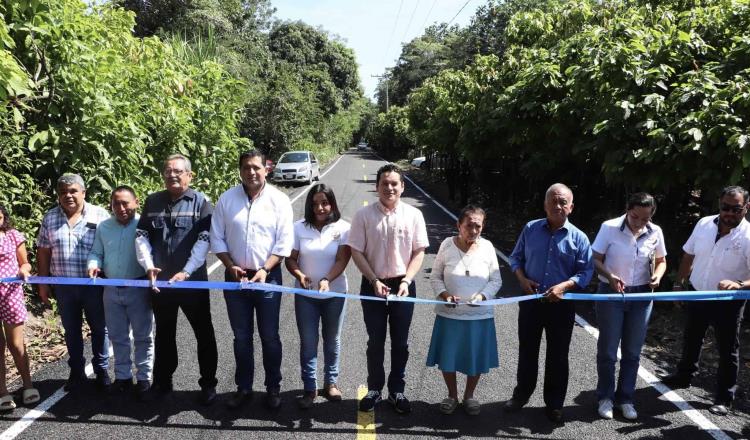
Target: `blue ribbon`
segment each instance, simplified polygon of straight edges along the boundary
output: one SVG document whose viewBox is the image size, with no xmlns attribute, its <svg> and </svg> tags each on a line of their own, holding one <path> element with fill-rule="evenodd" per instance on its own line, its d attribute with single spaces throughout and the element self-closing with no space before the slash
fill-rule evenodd
<svg viewBox="0 0 750 440">
<path fill-rule="evenodd" d="M 172 289 L 202 289 L 266 291 L 274 291 L 287 294 L 304 294 L 323 299 L 328 298 L 339 298 L 387 302 L 404 302 L 445 305 L 446 301 L 391 295 L 385 298 L 374 296 L 349 294 L 334 292 L 324 292 L 264 283 L 205 281 L 182 281 L 171 283 L 158 279 L 154 284 L 157 288 Z M 690 301 L 713 300 L 743 300 L 750 299 L 750 290 L 730 290 L 724 291 L 651 292 L 622 294 L 618 293 L 599 293 L 595 294 L 583 293 L 564 293 L 563 300 L 612 301 Z M 95 278 L 49 277 L 31 276 L 28 281 L 29 284 L 40 284 L 150 288 L 153 284 L 148 280 L 139 280 Z M 485 300 L 471 305 L 482 306 L 504 305 L 543 298 L 542 294 L 526 295 Z M 0 278 L 0 283 L 25 283 L 21 277 L 11 277 L 9 278 Z"/>
</svg>

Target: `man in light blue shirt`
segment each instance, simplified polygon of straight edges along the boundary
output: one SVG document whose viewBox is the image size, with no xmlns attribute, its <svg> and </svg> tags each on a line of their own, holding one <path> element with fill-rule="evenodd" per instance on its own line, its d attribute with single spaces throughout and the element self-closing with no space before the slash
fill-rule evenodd
<svg viewBox="0 0 750 440">
<path fill-rule="evenodd" d="M 570 301 L 560 301 L 565 292 L 573 288 L 584 289 L 591 280 L 594 270 L 590 243 L 586 235 L 567 220 L 573 208 L 573 193 L 567 186 L 559 183 L 551 186 L 546 192 L 545 205 L 546 218 L 530 221 L 523 229 L 510 258 L 511 267 L 525 293 L 545 293 L 545 301 L 527 301 L 519 303 L 518 329 L 519 335 L 519 357 L 516 386 L 512 398 L 505 403 L 506 411 L 519 411 L 528 401 L 535 388 L 538 372 L 539 351 L 542 331 L 546 334 L 547 347 L 545 361 L 544 398 L 547 417 L 555 423 L 562 423 L 562 408 L 567 390 L 569 369 L 568 355 L 575 315 L 574 303 Z"/>
<path fill-rule="evenodd" d="M 121 392 L 132 388 L 133 382 L 132 374 L 130 329 L 132 328 L 135 350 L 134 357 L 137 373 L 136 392 L 140 399 L 149 390 L 153 363 L 153 317 L 148 289 L 142 288 L 106 286 L 103 297 L 106 323 L 112 343 L 115 357 L 115 380 L 113 391 Z M 104 276 L 114 279 L 136 279 L 145 277 L 144 270 L 137 261 L 135 245 L 136 228 L 139 218 L 136 213 L 139 205 L 133 189 L 127 186 L 120 186 L 113 191 L 111 198 L 111 206 L 114 216 L 100 224 L 97 229 L 93 246 L 88 258 L 88 273 L 90 277 Z"/>
</svg>

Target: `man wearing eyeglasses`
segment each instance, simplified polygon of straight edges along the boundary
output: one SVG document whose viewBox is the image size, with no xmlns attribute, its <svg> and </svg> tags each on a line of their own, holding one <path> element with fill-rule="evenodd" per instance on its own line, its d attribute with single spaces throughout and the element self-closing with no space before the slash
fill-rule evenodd
<svg viewBox="0 0 750 440">
<path fill-rule="evenodd" d="M 148 196 L 136 229 L 136 252 L 138 260 L 152 282 L 156 280 L 168 280 L 171 284 L 186 280 L 207 281 L 206 256 L 209 249 L 209 232 L 213 207 L 204 194 L 194 190 L 189 186 L 193 176 L 189 159 L 179 154 L 168 156 L 164 163 L 163 176 L 166 189 Z M 152 287 L 152 302 L 156 328 L 155 343 L 155 356 L 151 392 L 145 396 L 147 400 L 172 392 L 172 377 L 178 365 L 176 334 L 178 309 L 182 309 L 196 336 L 200 375 L 199 384 L 201 388 L 200 403 L 210 406 L 216 399 L 216 374 L 218 358 L 214 330 L 211 320 L 209 293 L 207 289 L 159 289 Z"/>
<path fill-rule="evenodd" d="M 683 247 L 684 252 L 674 287 L 675 291 L 686 290 L 710 291 L 715 290 L 746 290 L 750 280 L 750 224 L 745 218 L 748 207 L 748 191 L 738 186 L 730 186 L 723 189 L 720 196 L 720 213 L 702 218 L 697 224 L 688 240 Z M 687 321 L 684 335 L 682 356 L 677 368 L 677 372 L 662 379 L 663 383 L 672 388 L 687 388 L 698 368 L 702 343 L 708 326 L 713 326 L 717 336 L 720 361 L 717 373 L 717 386 L 713 404 L 708 410 L 717 415 L 726 415 L 736 393 L 739 364 L 739 331 L 746 300 L 689 301 L 687 308 Z M 689 285 L 684 284 L 689 276 Z"/>
</svg>

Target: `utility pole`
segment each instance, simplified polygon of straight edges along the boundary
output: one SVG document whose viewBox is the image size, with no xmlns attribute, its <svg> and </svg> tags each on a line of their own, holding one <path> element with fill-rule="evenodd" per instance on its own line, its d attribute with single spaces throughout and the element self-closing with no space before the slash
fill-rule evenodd
<svg viewBox="0 0 750 440">
<path fill-rule="evenodd" d="M 373 77 L 386 80 L 385 81 L 386 91 L 386 113 L 388 112 L 389 106 L 389 81 L 388 81 L 390 74 L 390 68 L 386 68 L 385 70 L 386 72 L 382 75 L 371 75 L 371 77 Z"/>
</svg>

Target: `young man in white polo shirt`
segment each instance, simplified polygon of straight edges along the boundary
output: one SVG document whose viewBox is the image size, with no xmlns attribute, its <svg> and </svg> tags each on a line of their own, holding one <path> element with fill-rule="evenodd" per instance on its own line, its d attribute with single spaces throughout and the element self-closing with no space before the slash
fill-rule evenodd
<svg viewBox="0 0 750 440">
<path fill-rule="evenodd" d="M 674 290 L 692 290 L 684 284 L 688 277 L 693 289 L 701 291 L 722 290 L 746 290 L 750 280 L 750 224 L 745 218 L 748 208 L 748 192 L 740 186 L 731 186 L 723 189 L 719 199 L 720 213 L 702 218 L 697 224 L 688 240 L 683 247 L 685 253 L 682 258 Z M 677 372 L 663 378 L 663 383 L 672 388 L 687 388 L 698 368 L 703 339 L 708 326 L 713 326 L 717 336 L 720 361 L 717 373 L 717 387 L 714 403 L 708 410 L 717 415 L 726 415 L 736 393 L 739 364 L 739 331 L 746 301 L 742 300 L 689 301 L 687 311 L 688 315 L 684 337 L 682 357 L 678 365 Z"/>
<path fill-rule="evenodd" d="M 361 295 L 385 297 L 389 294 L 416 297 L 416 291 L 413 280 L 422 265 L 425 250 L 429 245 L 425 223 L 421 211 L 401 201 L 400 197 L 404 190 L 403 172 L 396 165 L 386 164 L 378 170 L 376 180 L 378 202 L 358 210 L 352 221 L 348 243 L 351 248 L 352 258 L 362 274 Z M 361 302 L 368 339 L 367 346 L 368 394 L 360 400 L 359 411 L 372 412 L 376 404 L 382 400 L 381 393 L 385 383 L 384 361 L 386 333 L 390 325 L 391 349 L 391 371 L 388 378 L 389 401 L 398 413 L 411 412 L 411 406 L 404 394 L 406 365 L 408 360 L 408 335 L 415 303 L 407 302 L 385 302 L 366 300 Z"/>
<path fill-rule="evenodd" d="M 293 210 L 288 196 L 266 182 L 266 173 L 264 157 L 257 149 L 242 153 L 239 159 L 239 169 L 242 183 L 229 189 L 220 196 L 212 217 L 210 241 L 212 250 L 226 267 L 225 278 L 229 281 L 244 281 L 282 285 L 280 261 L 291 254 L 293 242 Z M 266 291 L 224 291 L 231 326 L 234 334 L 234 352 L 236 364 L 235 380 L 238 390 L 227 402 L 228 407 L 237 408 L 252 398 L 252 384 L 254 372 L 253 345 L 253 311 L 258 323 L 258 330 L 263 350 L 263 362 L 265 371 L 266 405 L 273 410 L 281 405 L 280 391 L 282 348 L 279 332 L 280 292 Z"/>
</svg>

